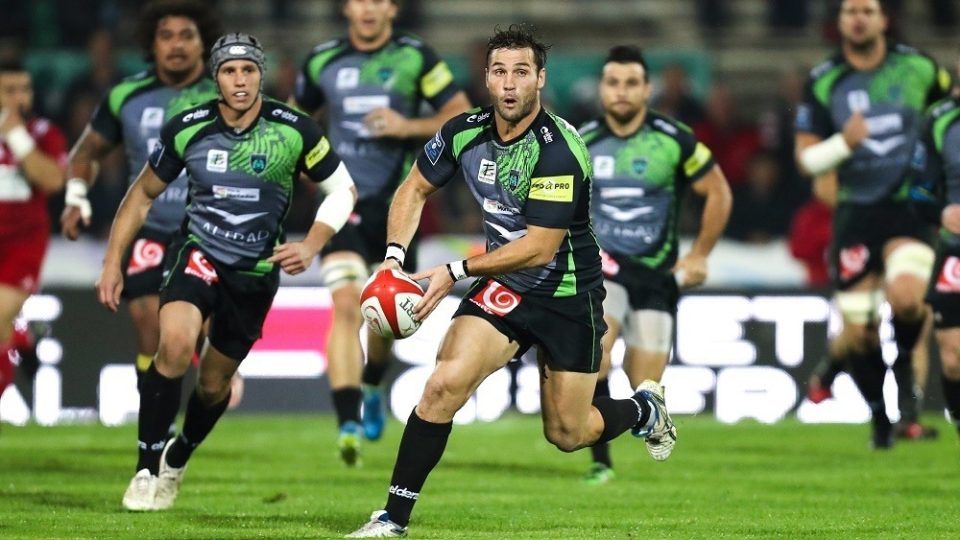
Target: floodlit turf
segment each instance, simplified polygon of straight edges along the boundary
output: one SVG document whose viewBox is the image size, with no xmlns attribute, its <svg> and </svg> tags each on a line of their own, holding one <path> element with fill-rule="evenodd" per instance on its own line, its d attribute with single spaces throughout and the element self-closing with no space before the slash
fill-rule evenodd
<svg viewBox="0 0 960 540">
<path fill-rule="evenodd" d="M 587 453 L 562 454 L 542 439 L 539 418 L 508 416 L 494 423 L 455 427 L 444 459 L 427 482 L 410 527 L 412 538 L 677 539 L 704 538 L 960 538 L 958 491 L 960 484 L 960 447 L 953 429 L 939 420 L 940 441 L 902 444 L 887 453 L 867 450 L 868 426 L 829 425 L 807 426 L 790 420 L 770 427 L 749 422 L 723 426 L 707 418 L 678 417 L 679 441 L 670 461 L 655 464 L 647 455 L 642 442 L 626 435 L 612 447 L 618 478 L 606 486 L 588 487 L 580 481 L 589 461 Z M 362 469 L 345 469 L 335 457 L 335 431 L 331 417 L 227 416 L 192 460 L 176 507 L 163 514 L 137 514 L 122 512 L 119 501 L 134 468 L 135 429 L 76 426 L 49 428 L 4 426 L 0 432 L 0 538 L 171 538 L 212 539 L 340 537 L 356 528 L 383 504 L 401 427 L 392 423 L 381 443 L 365 443 Z"/>
</svg>

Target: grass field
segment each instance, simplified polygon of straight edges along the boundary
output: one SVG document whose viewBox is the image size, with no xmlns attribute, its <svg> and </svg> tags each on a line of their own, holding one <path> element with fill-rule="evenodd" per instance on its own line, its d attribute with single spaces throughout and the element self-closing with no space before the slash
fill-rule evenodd
<svg viewBox="0 0 960 540">
<path fill-rule="evenodd" d="M 613 449 L 618 478 L 606 486 L 586 487 L 580 479 L 589 461 L 586 453 L 562 454 L 541 438 L 539 418 L 509 416 L 492 423 L 455 427 L 442 462 L 428 481 L 409 527 L 413 538 L 567 539 L 702 538 L 960 538 L 960 447 L 953 429 L 940 420 L 940 441 L 904 444 L 882 454 L 866 450 L 868 426 L 802 425 L 790 420 L 771 427 L 750 423 L 723 425 L 705 417 L 679 417 L 679 442 L 670 461 L 657 464 L 647 457 L 642 442 L 626 435 L 615 442 Z M 336 538 L 354 529 L 383 503 L 402 426 L 391 425 L 383 441 L 364 445 L 364 467 L 346 470 L 335 457 L 333 419 L 325 416 L 227 416 L 193 458 L 175 509 L 163 514 L 135 514 L 122 512 L 119 501 L 135 465 L 135 427 L 68 426 L 51 428 L 3 426 L 0 436 L 0 538 L 118 538 L 155 539 Z"/>
</svg>

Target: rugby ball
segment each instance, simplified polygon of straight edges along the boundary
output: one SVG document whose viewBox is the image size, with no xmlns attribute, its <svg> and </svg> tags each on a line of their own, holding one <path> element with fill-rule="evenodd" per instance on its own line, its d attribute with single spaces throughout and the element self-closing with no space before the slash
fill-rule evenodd
<svg viewBox="0 0 960 540">
<path fill-rule="evenodd" d="M 411 335 L 419 328 L 421 323 L 413 319 L 413 308 L 423 297 L 424 292 L 419 284 L 400 271 L 394 270 L 381 270 L 374 274 L 366 283 L 361 294 L 361 314 L 371 332 L 386 338 L 402 339 Z"/>
</svg>

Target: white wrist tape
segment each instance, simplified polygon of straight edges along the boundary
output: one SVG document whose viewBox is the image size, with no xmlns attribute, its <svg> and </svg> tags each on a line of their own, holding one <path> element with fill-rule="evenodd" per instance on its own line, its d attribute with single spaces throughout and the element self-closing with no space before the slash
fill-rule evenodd
<svg viewBox="0 0 960 540">
<path fill-rule="evenodd" d="M 75 177 L 67 180 L 65 194 L 65 205 L 79 208 L 83 219 L 88 220 L 92 215 L 92 207 L 87 197 L 88 185 L 83 179 Z"/>
<path fill-rule="evenodd" d="M 405 249 L 399 244 L 395 243 L 391 243 L 387 245 L 385 255 L 385 259 L 395 259 L 402 267 L 405 261 Z"/>
<path fill-rule="evenodd" d="M 799 157 L 802 167 L 812 175 L 816 176 L 833 170 L 852 154 L 852 150 L 847 144 L 841 133 L 837 133 L 827 139 L 802 150 Z"/>
<path fill-rule="evenodd" d="M 450 262 L 446 265 L 449 273 L 451 277 L 454 281 L 459 281 L 468 277 L 466 262 L 465 260 Z"/>
<path fill-rule="evenodd" d="M 35 142 L 24 126 L 20 125 L 10 130 L 4 137 L 6 144 L 18 161 L 21 161 L 35 149 Z"/>
<path fill-rule="evenodd" d="M 325 193 L 325 197 L 318 209 L 315 219 L 328 225 L 336 231 L 340 230 L 349 218 L 355 203 L 354 197 L 351 189 L 354 184 L 344 164 L 342 162 L 331 176 L 319 184 L 321 189 Z"/>
</svg>

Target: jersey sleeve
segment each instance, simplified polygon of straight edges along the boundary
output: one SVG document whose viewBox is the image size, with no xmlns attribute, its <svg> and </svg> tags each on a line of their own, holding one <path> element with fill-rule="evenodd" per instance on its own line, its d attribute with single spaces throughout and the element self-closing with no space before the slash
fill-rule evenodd
<svg viewBox="0 0 960 540">
<path fill-rule="evenodd" d="M 425 144 L 423 150 L 418 157 L 417 162 L 418 169 L 429 182 L 435 186 L 441 187 L 447 184 L 454 175 L 458 166 L 457 160 L 453 153 L 452 143 L 454 128 L 453 124 L 454 120 L 450 120 L 430 139 Z"/>
<path fill-rule="evenodd" d="M 811 133 L 825 139 L 832 135 L 836 132 L 829 110 L 817 98 L 814 92 L 813 87 L 815 81 L 812 77 L 807 83 L 805 87 L 803 100 L 798 104 L 795 119 L 795 128 L 797 132 Z"/>
<path fill-rule="evenodd" d="M 691 183 L 697 181 L 709 172 L 715 164 L 715 161 L 712 153 L 708 147 L 696 139 L 695 135 L 690 131 L 686 129 L 679 129 L 677 138 L 681 151 L 679 168 L 683 178 Z"/>
<path fill-rule="evenodd" d="M 542 227 L 566 229 L 570 227 L 578 208 L 582 203 L 581 199 L 589 197 L 589 186 L 584 167 L 567 145 L 549 147 L 549 151 L 542 151 L 540 159 L 532 174 L 530 189 L 524 209 L 524 215 L 528 224 Z"/>
<path fill-rule="evenodd" d="M 341 162 L 337 154 L 332 150 L 330 141 L 324 134 L 321 128 L 309 118 L 304 118 L 300 130 L 303 140 L 303 150 L 299 159 L 301 170 L 313 181 L 318 183 L 322 182 L 332 175 Z"/>
<path fill-rule="evenodd" d="M 110 107 L 108 94 L 97 106 L 92 116 L 89 124 L 90 128 L 110 143 L 114 145 L 119 144 L 122 140 L 122 124 L 120 120 L 112 111 Z"/>
<path fill-rule="evenodd" d="M 325 95 L 322 90 L 318 85 L 316 79 L 317 73 L 313 73 L 315 67 L 313 66 L 316 55 L 310 55 L 303 64 L 297 76 L 294 92 L 294 97 L 298 106 L 308 111 L 314 111 L 322 107 L 326 101 Z"/>
<path fill-rule="evenodd" d="M 936 64 L 934 60 L 935 77 L 928 93 L 925 105 L 930 105 L 940 100 L 950 96 L 954 81 L 948 70 Z"/>
<path fill-rule="evenodd" d="M 419 82 L 419 89 L 421 93 L 434 109 L 438 109 L 448 102 L 460 89 L 454 80 L 452 72 L 447 64 L 428 46 L 424 45 L 421 50 L 424 62 Z"/>
<path fill-rule="evenodd" d="M 162 181 L 169 183 L 179 177 L 185 166 L 184 158 L 176 152 L 175 138 L 182 124 L 180 117 L 175 117 L 166 123 L 161 130 L 159 141 L 154 150 L 149 157 L 148 161 L 152 169 Z"/>
</svg>

